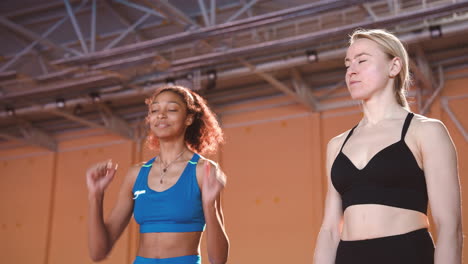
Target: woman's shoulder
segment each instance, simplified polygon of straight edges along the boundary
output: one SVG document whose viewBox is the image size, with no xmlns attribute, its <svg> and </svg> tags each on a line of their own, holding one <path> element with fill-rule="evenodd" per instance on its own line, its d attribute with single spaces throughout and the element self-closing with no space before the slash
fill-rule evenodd
<svg viewBox="0 0 468 264">
<path fill-rule="evenodd" d="M 427 130 L 429 130 L 429 132 L 436 132 L 442 130 L 442 131 L 446 130 L 446 128 L 442 121 L 438 119 L 426 117 L 426 116 L 418 114 L 414 114 L 414 117 L 411 125 L 416 127 L 415 128 L 421 133 L 423 133 Z"/>
<path fill-rule="evenodd" d="M 201 155 L 200 154 L 200 158 L 197 164 L 197 177 L 201 186 L 203 179 L 203 175 L 214 173 L 221 182 L 222 182 L 224 186 L 226 182 L 226 176 L 224 172 L 221 169 L 220 165 L 216 162 L 211 159 L 205 157 Z"/>
<path fill-rule="evenodd" d="M 149 167 L 153 166 L 154 158 L 149 159 L 151 160 L 142 161 L 135 163 L 130 166 L 130 170 L 134 171 L 138 171 L 142 168 L 145 167 Z"/>
<path fill-rule="evenodd" d="M 419 139 L 436 140 L 441 137 L 446 137 L 448 134 L 446 127 L 442 121 L 434 118 L 430 118 L 419 114 L 414 114 L 413 122 L 412 120 L 411 125 L 413 128 L 413 132 L 415 136 Z"/>
<path fill-rule="evenodd" d="M 213 160 L 203 156 L 199 154 L 198 154 L 200 157 L 197 163 L 197 169 L 202 169 L 206 167 L 208 167 L 213 168 L 211 167 L 218 168 L 219 166 L 219 164 L 214 161 Z"/>
<path fill-rule="evenodd" d="M 349 134 L 351 130 L 352 129 L 349 129 L 344 132 L 330 139 L 328 143 L 328 149 L 333 151 L 341 147 L 341 146 L 344 142 L 346 138 Z"/>
<path fill-rule="evenodd" d="M 128 170 L 128 176 L 134 178 L 136 178 L 142 168 L 147 167 L 151 167 L 152 165 L 153 164 L 148 164 L 148 161 L 144 161 L 134 164 L 131 165 Z"/>
</svg>

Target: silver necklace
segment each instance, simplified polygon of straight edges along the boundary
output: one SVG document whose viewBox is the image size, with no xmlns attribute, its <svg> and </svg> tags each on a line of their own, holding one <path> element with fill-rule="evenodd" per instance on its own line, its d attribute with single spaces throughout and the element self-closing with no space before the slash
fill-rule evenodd
<svg viewBox="0 0 468 264">
<path fill-rule="evenodd" d="M 170 162 L 166 165 L 163 161 L 160 154 L 160 157 L 159 155 L 160 171 L 160 184 L 164 183 L 163 182 L 163 178 L 165 175 L 167 171 L 171 164 L 178 160 L 183 154 L 186 150 L 186 148 L 184 148 L 184 150 L 178 154 L 174 160 Z"/>
</svg>

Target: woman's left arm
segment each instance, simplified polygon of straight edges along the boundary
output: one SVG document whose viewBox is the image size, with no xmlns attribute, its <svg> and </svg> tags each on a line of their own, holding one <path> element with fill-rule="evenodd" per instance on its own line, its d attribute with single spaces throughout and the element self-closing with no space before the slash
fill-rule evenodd
<svg viewBox="0 0 468 264">
<path fill-rule="evenodd" d="M 426 119 L 419 124 L 417 134 L 422 156 L 423 167 L 425 174 L 430 206 L 433 219 L 436 225 L 437 239 L 435 253 L 435 264 L 460 264 L 462 257 L 462 247 L 463 241 L 461 211 L 460 190 L 457 163 L 457 155 L 454 145 L 446 128 L 441 121 L 430 119 Z"/>
<path fill-rule="evenodd" d="M 211 264 L 223 264 L 227 262 L 229 247 L 229 241 L 224 226 L 224 217 L 222 212 L 221 199 L 221 193 L 224 187 L 226 179 L 224 174 L 216 163 L 214 164 L 207 160 L 205 160 L 203 165 L 202 196 L 203 207 L 206 224 L 207 242 L 208 257 Z"/>
</svg>

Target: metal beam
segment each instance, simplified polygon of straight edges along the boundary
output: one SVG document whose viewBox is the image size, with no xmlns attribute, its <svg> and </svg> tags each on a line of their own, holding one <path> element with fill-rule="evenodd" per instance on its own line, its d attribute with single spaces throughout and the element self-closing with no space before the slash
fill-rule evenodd
<svg viewBox="0 0 468 264">
<path fill-rule="evenodd" d="M 198 0 L 198 2 L 200 9 L 201 10 L 205 25 L 206 26 L 210 26 L 210 23 L 207 12 L 205 5 L 204 0 Z"/>
<path fill-rule="evenodd" d="M 13 80 L 17 78 L 18 74 L 16 71 L 9 71 L 5 72 L 0 72 L 0 81 L 6 81 Z"/>
<path fill-rule="evenodd" d="M 257 69 L 261 69 L 263 71 L 274 71 L 297 66 L 307 64 L 306 56 L 295 56 L 297 57 L 286 58 L 281 58 L 275 61 L 263 63 L 256 66 Z M 156 79 L 150 75 L 135 80 L 136 83 L 142 83 L 146 81 L 164 81 L 165 78 L 170 77 L 171 72 L 185 71 L 200 67 L 212 63 L 216 63 L 216 61 L 207 61 L 198 63 L 196 62 L 179 66 L 172 66 L 171 71 L 164 74 L 158 74 Z M 412 32 L 400 35 L 398 36 L 407 43 L 415 43 L 430 40 L 430 34 L 426 30 L 418 33 Z M 244 67 L 232 69 L 221 72 L 218 72 L 218 80 L 233 78 L 237 78 L 251 74 L 249 70 Z M 328 51 L 324 51 L 320 52 L 320 60 L 331 60 L 344 57 L 346 50 L 347 49 L 344 48 L 340 49 L 336 49 Z M 450 32 L 446 35 L 451 35 L 464 34 L 467 30 L 466 26 L 452 25 L 443 28 L 444 32 Z M 174 61 L 173 65 L 179 64 L 179 61 Z M 338 84 L 338 88 L 345 83 Z M 119 60 L 114 61 L 118 62 Z"/>
<path fill-rule="evenodd" d="M 45 110 L 48 112 L 57 116 L 59 116 L 78 123 L 86 126 L 92 128 L 107 130 L 107 128 L 106 127 L 102 125 L 88 120 L 82 117 L 76 115 L 70 112 L 64 110 L 60 110 L 56 108 L 52 108 Z"/>
<path fill-rule="evenodd" d="M 433 8 L 429 10 L 417 11 L 404 14 L 398 17 L 394 17 L 382 18 L 381 20 L 373 22 L 363 22 L 336 28 L 329 29 L 275 41 L 267 42 L 229 50 L 230 51 L 215 52 L 208 54 L 183 59 L 173 62 L 173 70 L 177 70 L 201 67 L 217 62 L 225 61 L 234 57 L 245 56 L 261 53 L 274 48 L 280 48 L 284 49 L 292 45 L 296 46 L 306 44 L 310 45 L 311 41 L 317 41 L 337 35 L 345 35 L 356 27 L 372 27 L 376 25 L 392 25 L 398 23 L 407 19 L 411 21 L 415 17 L 419 17 L 427 15 L 442 13 L 440 9 Z M 405 35 L 401 36 L 406 42 L 408 40 L 413 42 L 425 39 L 430 39 L 430 35 L 428 31 L 422 31 L 420 32 L 411 32 Z M 448 25 L 442 29 L 449 34 L 456 32 L 461 32 L 467 28 L 459 25 Z M 468 6 L 467 2 L 462 5 L 459 4 L 439 7 L 446 13 L 449 9 L 453 11 L 454 7 Z M 117 48 L 108 52 L 114 54 L 114 51 L 121 48 Z M 94 58 L 102 58 L 108 56 L 97 56 Z"/>
<path fill-rule="evenodd" d="M 133 139 L 134 133 L 133 129 L 132 129 L 126 121 L 118 116 L 106 105 L 102 104 L 98 104 L 98 107 L 100 111 L 101 117 L 107 129 L 112 132 L 126 138 Z"/>
<path fill-rule="evenodd" d="M 46 1 L 48 2 L 43 4 L 39 3 L 35 3 L 34 5 L 30 5 L 30 7 L 21 8 L 8 13 L 3 13 L 4 16 L 10 19 L 12 19 L 16 17 L 28 17 L 32 14 L 42 12 L 46 12 L 51 10 L 54 9 L 62 8 L 63 6 L 62 2 L 56 1 Z M 80 0 L 69 0 L 72 2 L 70 3 L 80 2 Z"/>
<path fill-rule="evenodd" d="M 149 70 L 154 69 L 160 71 L 165 71 L 171 66 L 171 62 L 156 52 L 153 52 L 148 54 L 143 54 L 139 56 L 135 56 L 130 58 L 126 58 L 109 62 L 106 62 L 94 65 L 90 68 L 93 70 L 100 70 L 107 69 L 105 70 L 120 68 L 124 67 L 130 64 L 140 63 L 144 61 L 152 61 L 151 65 L 145 67 Z"/>
<path fill-rule="evenodd" d="M 346 85 L 344 80 L 343 80 L 341 81 L 340 81 L 335 85 L 326 90 L 324 93 L 319 96 L 316 97 L 316 99 L 320 101 L 321 100 L 327 99 L 330 95 L 338 89 Z"/>
<path fill-rule="evenodd" d="M 298 56 L 290 59 L 282 59 L 274 62 L 270 62 L 255 66 L 257 69 L 261 69 L 263 71 L 271 71 L 285 68 L 286 67 L 293 67 L 298 65 L 302 65 L 307 63 L 305 56 L 303 57 Z M 417 41 L 424 41 L 429 39 L 429 35 L 428 32 L 415 33 L 412 32 L 405 35 L 399 36 L 409 43 L 413 43 Z M 237 68 L 239 69 L 229 70 L 225 72 L 218 72 L 218 79 L 227 78 L 233 78 L 233 76 L 245 76 L 246 74 L 250 74 L 250 70 L 243 68 Z M 326 60 L 331 59 L 335 59 L 344 56 L 345 49 L 341 50 L 325 51 L 320 53 L 320 58 Z M 452 25 L 442 29 L 445 31 L 450 32 L 452 34 L 462 34 L 464 27 L 454 25 L 452 30 Z M 106 62 L 106 64 L 100 64 L 103 68 L 107 67 L 111 67 L 122 62 L 122 60 L 116 60 L 111 62 Z M 167 74 L 158 74 L 158 78 L 164 81 L 164 78 L 167 78 L 169 73 Z M 144 78 L 140 78 L 137 80 L 133 80 L 132 83 L 137 82 L 142 82 Z M 132 57 L 127 59 L 130 61 L 136 57 Z M 200 65 L 189 65 L 195 67 Z M 176 67 L 173 67 L 172 69 L 176 70 Z"/>
<path fill-rule="evenodd" d="M 76 34 L 78 36 L 82 49 L 85 53 L 88 53 L 88 49 L 85 41 L 82 35 L 82 33 L 79 25 L 77 21 L 71 6 L 69 2 L 69 0 L 64 0 L 65 6 L 71 21 Z"/>
<path fill-rule="evenodd" d="M 22 141 L 48 149 L 52 151 L 57 151 L 58 143 L 53 137 L 42 130 L 38 128 L 33 126 L 31 123 L 24 120 L 17 119 L 20 131 L 23 136 Z"/>
<path fill-rule="evenodd" d="M 422 115 L 425 115 L 431 106 L 436 97 L 440 94 L 441 90 L 444 88 L 445 80 L 444 76 L 443 67 L 441 66 L 438 67 L 439 84 L 438 86 L 431 96 L 426 102 L 426 104 L 422 107 L 421 112 Z"/>
<path fill-rule="evenodd" d="M 449 105 L 449 101 L 450 99 L 446 97 L 444 97 L 441 99 L 441 103 L 442 107 L 449 116 L 462 135 L 466 142 L 468 142 L 468 133 L 467 131 L 458 119 L 451 109 Z"/>
<path fill-rule="evenodd" d="M 41 75 L 35 78 L 35 80 L 40 82 L 53 80 L 54 79 L 63 79 L 69 77 L 70 77 L 70 75 L 78 71 L 80 69 L 77 67 L 71 67 L 63 70 L 58 71 Z"/>
<path fill-rule="evenodd" d="M 447 59 L 443 59 L 437 62 L 437 65 L 439 65 L 449 68 L 450 65 L 453 64 L 467 62 L 468 60 L 468 53 L 467 55 L 463 55 L 456 57 L 452 57 Z"/>
<path fill-rule="evenodd" d="M 256 41 L 260 40 L 259 39 L 259 37 L 258 30 L 255 28 L 251 30 L 252 38 Z M 248 9 L 247 12 L 248 18 L 251 18 L 253 15 L 252 9 Z M 246 0 L 241 0 L 241 4 L 244 5 L 246 4 Z"/>
<path fill-rule="evenodd" d="M 47 74 L 49 73 L 43 57 L 41 54 L 37 54 L 37 58 L 40 66 L 43 73 L 43 74 Z"/>
<path fill-rule="evenodd" d="M 42 13 L 28 17 L 28 19 L 24 21 L 22 19 L 23 17 L 18 18 L 23 22 L 21 24 L 26 28 L 38 28 L 47 27 L 51 24 L 53 24 L 63 18 L 63 1 L 59 0 L 61 3 L 59 10 L 46 10 L 45 13 Z M 85 15 L 85 16 L 91 12 L 91 5 L 87 5 L 75 13 L 75 16 Z M 70 0 L 71 5 L 75 7 L 74 1 Z"/>
<path fill-rule="evenodd" d="M 213 36 L 231 34 L 237 32 L 277 23 L 284 22 L 303 17 L 316 15 L 322 13 L 347 8 L 360 3 L 368 2 L 371 0 L 340 1 L 336 0 L 334 1 L 322 1 L 304 5 L 288 9 L 257 16 L 251 18 L 235 21 L 216 26 L 194 30 L 190 32 L 183 32 L 164 37 L 154 39 L 143 42 L 117 48 L 107 51 L 97 52 L 78 57 L 61 59 L 54 62 L 55 64 L 77 63 L 107 58 L 114 56 L 123 55 L 127 53 L 133 53 L 168 45 L 194 41 L 200 39 L 205 39 Z"/>
<path fill-rule="evenodd" d="M 423 50 L 420 45 L 416 45 L 416 63 L 411 57 L 409 62 L 410 69 L 414 75 L 416 82 L 417 80 L 416 101 L 419 112 L 423 107 L 423 92 L 434 91 L 434 85 L 433 87 L 434 79 L 429 64 Z"/>
<path fill-rule="evenodd" d="M 2 138 L 8 140 L 12 140 L 23 141 L 24 143 L 24 139 L 20 137 L 15 136 L 8 133 L 2 132 L 0 132 L 0 138 Z"/>
<path fill-rule="evenodd" d="M 106 0 L 104 1 L 103 2 L 105 6 L 106 6 L 108 10 L 110 10 L 113 15 L 120 20 L 122 24 L 130 28 L 133 23 L 121 12 L 115 7 L 111 4 L 108 2 L 111 0 Z M 133 30 L 134 34 L 140 39 L 138 40 L 147 40 L 148 38 L 139 31 L 135 30 Z M 122 34 L 123 30 L 122 32 L 118 32 L 118 35 Z"/>
<path fill-rule="evenodd" d="M 133 132 L 129 126 L 125 127 L 121 122 L 118 117 L 111 117 L 104 121 L 104 125 L 99 124 L 82 117 L 76 115 L 68 111 L 62 110 L 55 108 L 51 108 L 46 111 L 55 115 L 59 116 L 86 126 L 90 128 L 105 130 L 117 135 L 122 136 L 126 138 L 132 138 Z"/>
<path fill-rule="evenodd" d="M 305 106 L 310 110 L 314 110 L 310 103 L 305 100 L 305 99 L 301 97 L 296 93 L 284 84 L 278 80 L 273 76 L 270 74 L 260 71 L 257 70 L 255 66 L 246 61 L 242 59 L 238 60 L 245 66 L 250 69 L 251 72 L 257 75 L 285 94 L 292 97 L 294 100 L 301 104 Z"/>
<path fill-rule="evenodd" d="M 164 84 L 165 78 L 170 77 L 170 71 L 164 74 L 150 75 L 144 78 L 136 78 L 130 82 L 134 85 L 141 85 L 141 88 L 120 91 L 107 94 L 105 93 L 101 95 L 102 101 L 107 101 L 122 100 L 126 98 L 147 96 L 154 92 L 154 89 L 160 85 Z M 279 61 L 263 63 L 255 66 L 255 70 L 264 72 L 281 70 L 306 64 L 308 63 L 305 56 L 292 57 L 294 58 L 283 59 Z M 242 78 L 253 73 L 249 68 L 242 67 L 232 70 L 228 70 L 224 72 L 218 72 L 218 81 L 221 81 L 234 78 Z M 53 103 L 48 103 L 43 106 L 31 106 L 15 109 L 15 115 L 20 116 L 46 111 L 48 109 L 55 109 L 57 104 Z M 321 60 L 330 60 L 344 57 L 345 53 L 345 49 L 340 49 L 320 53 Z M 318 111 L 358 105 L 360 102 L 348 103 L 344 103 L 320 104 Z M 317 98 L 320 100 L 325 99 L 330 96 L 331 91 L 340 87 L 345 84 L 340 82 L 333 86 L 313 87 L 317 90 L 328 90 L 321 96 Z M 88 98 L 76 98 L 67 101 L 67 106 L 72 107 L 77 104 L 86 105 L 92 104 Z M 8 118 L 7 112 L 0 111 L 0 118 Z M 405 37 L 406 41 L 413 42 L 416 40 L 409 37 Z M 154 85 L 148 86 L 142 85 L 150 81 Z M 420 37 L 411 33 L 412 37 L 417 39 Z M 458 75 L 453 78 L 463 78 Z M 425 39 L 420 39 L 420 41 L 425 41 Z"/>
<path fill-rule="evenodd" d="M 376 21 L 365 21 L 310 33 L 262 43 L 231 49 L 228 51 L 215 52 L 211 53 L 179 60 L 173 62 L 174 67 L 185 64 L 193 65 L 191 67 L 199 67 L 205 63 L 211 64 L 215 59 L 218 62 L 229 60 L 238 57 L 245 57 L 254 54 L 258 55 L 280 50 L 285 50 L 289 47 L 293 46 L 299 48 L 310 44 L 315 41 L 319 41 L 325 39 L 335 36 L 344 36 L 356 28 L 371 28 L 385 26 L 390 26 L 403 22 L 412 21 L 422 17 L 441 16 L 446 13 L 468 7 L 468 1 L 457 3 L 434 7 L 426 10 L 420 10 L 412 11 L 399 15 L 382 18 Z M 429 32 L 425 31 L 421 32 L 413 32 L 409 35 L 418 35 L 429 38 Z"/>
<path fill-rule="evenodd" d="M 73 87 L 76 87 L 89 84 L 94 82 L 98 82 L 108 80 L 112 80 L 121 81 L 122 76 L 116 74 L 110 73 L 105 74 L 93 75 L 90 76 L 88 75 L 81 76 L 81 78 L 77 76 L 73 76 L 76 78 L 70 78 L 70 81 L 62 83 L 53 83 L 49 85 L 43 85 L 35 88 L 32 92 L 25 90 L 20 90 L 6 94 L 0 97 L 0 101 L 11 99 L 17 99 L 22 97 L 26 95 L 33 95 L 31 94 L 37 95 L 55 91 L 69 89 Z"/>
<path fill-rule="evenodd" d="M 13 40 L 13 38 L 17 41 L 21 43 L 25 46 L 28 46 L 31 42 L 31 40 L 25 38 L 19 34 L 15 33 L 17 34 L 13 34 L 10 36 Z M 37 46 L 35 50 L 32 51 L 38 53 L 41 47 L 41 51 L 42 50 L 48 49 L 48 46 L 44 45 L 40 46 L 42 47 Z M 4 57 L 2 58 L 6 58 L 5 54 Z M 10 56 L 11 58 L 11 55 Z"/>
<path fill-rule="evenodd" d="M 239 10 L 225 21 L 225 23 L 228 23 L 234 20 L 244 13 L 246 11 L 250 9 L 253 5 L 257 3 L 258 0 L 252 0 L 252 1 L 245 5 Z"/>
<path fill-rule="evenodd" d="M 210 19 L 210 23 L 212 26 L 216 25 L 216 0 L 211 0 L 210 7 L 211 12 Z"/>
<path fill-rule="evenodd" d="M 433 83 L 434 83 L 433 73 L 430 66 L 425 53 L 421 46 L 420 45 L 416 45 L 416 62 L 419 69 L 421 73 L 426 79 L 425 81 L 428 82 L 425 84 L 429 86 L 427 87 L 433 90 L 434 88 L 432 84 Z"/>
<path fill-rule="evenodd" d="M 152 85 L 137 89 L 131 89 L 113 93 L 111 94 L 101 94 L 101 101 L 105 101 L 122 100 L 130 98 L 128 97 L 140 96 L 147 96 L 154 93 L 155 89 L 161 85 L 159 84 L 157 85 Z M 34 105 L 22 108 L 15 109 L 15 116 L 17 117 L 30 114 L 34 114 L 40 112 L 51 112 L 58 111 L 57 106 L 55 102 L 51 103 L 48 103 L 44 105 Z M 79 105 L 90 105 L 95 103 L 88 97 L 71 99 L 66 101 L 66 105 L 70 108 Z M 10 118 L 8 114 L 4 111 L 0 111 L 0 118 Z"/>
<path fill-rule="evenodd" d="M 289 62 L 289 60 L 281 60 L 273 62 L 266 63 L 268 67 L 263 67 L 259 65 L 256 66 L 256 69 L 260 69 L 263 71 L 271 71 L 273 68 L 278 69 L 287 67 L 291 67 L 293 65 L 300 65 L 305 64 L 305 55 L 303 59 L 298 57 L 293 61 Z M 424 41 L 429 39 L 427 32 L 423 32 L 420 34 L 410 33 L 400 36 L 409 42 L 413 43 L 416 41 Z M 322 59 L 326 60 L 331 58 L 342 57 L 342 54 L 338 54 L 338 50 L 334 50 L 332 51 L 325 51 L 324 54 L 329 53 L 333 53 L 333 56 L 329 56 L 323 57 L 321 52 L 320 54 Z M 248 71 L 244 67 L 242 72 L 238 71 L 241 69 L 235 69 L 231 71 L 240 74 L 244 74 Z M 458 33 L 464 32 L 462 27 L 454 25 L 458 28 Z M 234 74 L 229 73 L 231 79 Z M 165 74 L 161 74 L 161 78 L 164 78 Z M 218 75 L 222 78 L 222 73 Z M 454 31 L 450 33 L 454 34 Z M 223 74 L 226 76 L 229 74 Z"/>
<path fill-rule="evenodd" d="M 293 85 L 297 94 L 307 102 L 309 102 L 309 105 L 313 112 L 316 108 L 317 110 L 318 103 L 317 99 L 315 97 L 312 93 L 312 90 L 305 81 L 297 68 L 292 68 L 291 70 Z"/>
<path fill-rule="evenodd" d="M 374 12 L 371 7 L 367 4 L 363 4 L 359 5 L 359 7 L 367 12 L 371 18 L 371 19 L 375 21 L 375 20 L 379 18 L 378 17 Z"/>
<path fill-rule="evenodd" d="M 112 48 L 116 45 L 130 33 L 130 32 L 135 30 L 140 24 L 144 23 L 145 20 L 148 19 L 151 14 L 150 13 L 146 13 L 144 16 L 139 19 L 125 31 L 119 36 L 106 46 L 103 50 L 108 50 Z"/>
<path fill-rule="evenodd" d="M 420 67 L 415 63 L 413 59 L 410 58 L 409 62 L 410 70 L 412 71 L 414 75 L 416 80 L 420 83 L 423 89 L 429 91 L 433 90 L 432 83 L 429 79 L 430 78 L 428 75 L 424 74 Z"/>
<path fill-rule="evenodd" d="M 114 0 L 114 1 L 127 6 L 141 11 L 145 13 L 149 13 L 156 16 L 160 18 L 166 19 L 166 16 L 150 8 L 133 3 L 125 0 Z"/>
<path fill-rule="evenodd" d="M 81 53 L 73 49 L 65 47 L 60 46 L 45 38 L 43 38 L 36 33 L 31 31 L 28 29 L 18 24 L 17 24 L 2 16 L 0 16 L 0 24 L 16 33 L 17 33 L 24 37 L 32 41 L 36 41 L 37 40 L 41 43 L 53 49 L 56 49 L 73 53 L 76 55 L 80 55 Z"/>
<path fill-rule="evenodd" d="M 31 51 L 40 41 L 36 40 L 24 49 L 16 54 L 16 55 L 0 68 L 0 72 L 4 71 L 12 65 L 19 59 L 24 55 Z M 64 16 L 61 20 L 56 23 L 40 36 L 41 40 L 45 38 L 54 31 L 65 22 L 67 21 L 69 17 L 68 16 Z M 81 9 L 86 4 L 88 0 L 83 0 L 80 5 L 76 8 L 75 12 Z"/>
<path fill-rule="evenodd" d="M 37 58 L 39 66 L 40 66 L 43 74 L 47 74 L 48 70 L 47 66 L 51 67 L 50 60 L 50 59 L 46 57 L 46 55 L 45 51 L 49 50 L 51 48 L 46 48 L 46 50 L 42 50 L 47 46 L 43 46 L 40 48 L 37 46 L 31 50 L 31 54 L 36 56 L 35 57 Z M 31 43 L 25 41 L 27 40 L 23 38 L 19 38 L 19 35 L 11 35 L 14 37 L 20 42 L 27 46 Z M 0 83 L 1 87 L 2 83 Z"/>
<path fill-rule="evenodd" d="M 92 4 L 91 23 L 91 37 L 90 35 L 91 42 L 90 47 L 90 51 L 93 52 L 95 51 L 96 33 L 96 12 L 97 14 L 96 0 L 91 0 L 93 1 Z"/>
<path fill-rule="evenodd" d="M 161 5 L 165 12 L 175 16 L 176 18 L 180 20 L 187 25 L 192 25 L 198 27 L 196 28 L 200 27 L 200 25 L 187 15 L 185 14 L 167 0 L 154 0 Z"/>
<path fill-rule="evenodd" d="M 115 67 L 120 67 L 124 66 L 129 63 L 142 62 L 140 61 L 149 60 L 155 60 L 155 58 L 162 59 L 166 60 L 160 56 L 157 52 L 151 52 L 153 53 L 142 54 L 142 55 L 129 58 L 126 58 L 114 61 L 100 63 L 92 66 L 91 69 L 96 70 L 109 69 Z M 170 66 L 170 62 L 167 62 L 169 65 Z"/>
</svg>

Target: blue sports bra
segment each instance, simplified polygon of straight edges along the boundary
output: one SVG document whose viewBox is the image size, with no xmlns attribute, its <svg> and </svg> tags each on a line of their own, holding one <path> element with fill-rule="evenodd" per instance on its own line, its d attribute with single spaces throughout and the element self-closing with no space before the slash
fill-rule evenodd
<svg viewBox="0 0 468 264">
<path fill-rule="evenodd" d="M 178 180 L 173 186 L 166 190 L 159 192 L 152 189 L 148 186 L 148 175 L 156 158 L 153 158 L 143 165 L 139 172 L 133 188 L 134 200 L 134 217 L 136 221 L 140 226 L 140 233 L 163 232 L 199 232 L 204 230 L 205 222 L 201 198 L 201 194 L 196 177 L 196 169 L 197 163 L 200 158 L 199 154 L 195 154 L 187 164 L 183 172 Z"/>
<path fill-rule="evenodd" d="M 424 172 L 418 165 L 414 156 L 404 140 L 406 134 L 414 114 L 409 112 L 403 126 L 400 141 L 394 143 L 383 149 L 374 156 L 363 169 L 356 168 L 352 162 L 342 151 L 344 146 L 352 134 L 356 126 L 350 131 L 343 144 L 331 168 L 331 181 L 336 190 L 340 193 L 342 200 L 342 207 L 343 211 L 348 207 L 352 205 L 363 204 L 379 204 L 418 211 L 427 215 L 428 197 Z"/>
</svg>

